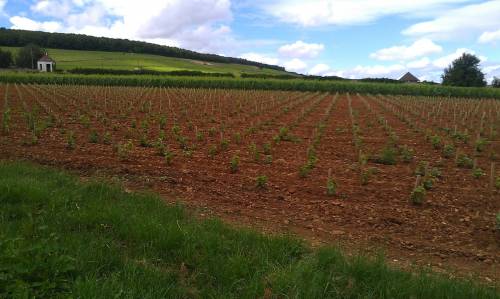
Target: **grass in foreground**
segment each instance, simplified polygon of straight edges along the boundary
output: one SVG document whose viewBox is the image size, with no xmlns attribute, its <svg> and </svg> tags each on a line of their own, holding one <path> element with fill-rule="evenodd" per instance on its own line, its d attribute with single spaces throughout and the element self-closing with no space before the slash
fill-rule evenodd
<svg viewBox="0 0 500 299">
<path fill-rule="evenodd" d="M 126 193 L 119 186 L 99 181 L 81 183 L 77 178 L 63 172 L 22 163 L 0 162 L 0 298 L 52 298 L 56 297 L 93 298 L 257 298 L 261 297 L 324 298 L 500 298 L 496 291 L 470 282 L 448 279 L 429 273 L 415 274 L 389 269 L 382 259 L 368 259 L 364 257 L 346 258 L 337 249 L 327 248 L 313 251 L 296 239 L 285 237 L 271 237 L 250 231 L 231 228 L 216 220 L 201 221 L 191 218 L 180 206 L 167 206 L 157 195 Z"/>
</svg>

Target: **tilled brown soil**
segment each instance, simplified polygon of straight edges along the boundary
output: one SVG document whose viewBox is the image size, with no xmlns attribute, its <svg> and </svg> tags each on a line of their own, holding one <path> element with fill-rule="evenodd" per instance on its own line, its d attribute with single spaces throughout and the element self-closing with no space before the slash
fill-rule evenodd
<svg viewBox="0 0 500 299">
<path fill-rule="evenodd" d="M 360 183 L 357 150 L 353 143 L 352 121 L 349 114 L 349 102 L 346 95 L 254 92 L 251 99 L 238 108 L 232 97 L 240 99 L 245 95 L 215 90 L 213 97 L 221 99 L 215 107 L 196 91 L 121 90 L 117 89 L 106 91 L 110 100 L 104 107 L 98 90 L 51 89 L 45 86 L 12 88 L 8 92 L 12 123 L 9 134 L 0 136 L 0 159 L 24 159 L 75 170 L 82 175 L 97 174 L 121 177 L 131 189 L 148 188 L 163 194 L 167 200 L 184 202 L 201 216 L 217 215 L 232 223 L 259 228 L 273 232 L 293 232 L 317 244 L 340 243 L 351 248 L 364 248 L 372 253 L 382 248 L 393 263 L 404 266 L 415 264 L 462 276 L 477 275 L 491 282 L 500 281 L 500 235 L 495 228 L 495 215 L 500 209 L 499 191 L 490 192 L 488 178 L 474 179 L 469 169 L 456 168 L 453 159 L 443 159 L 421 133 L 412 129 L 386 107 L 393 105 L 385 99 L 351 94 L 351 103 L 363 142 L 363 151 L 378 154 L 387 143 L 388 135 L 377 118 L 382 115 L 399 138 L 399 145 L 408 145 L 416 151 L 412 162 L 387 165 L 368 162 L 368 167 L 377 168 L 366 186 Z M 131 132 L 130 123 L 137 119 L 137 129 L 144 118 L 157 112 L 169 115 L 166 126 L 166 142 L 175 156 L 171 165 L 151 147 L 140 147 L 136 128 Z M 423 206 L 414 206 L 409 200 L 415 181 L 415 169 L 422 160 L 440 168 L 442 175 L 427 194 Z M 25 123 L 26 107 L 41 106 L 40 115 L 52 113 L 65 121 L 57 127 L 49 127 L 39 136 L 37 145 L 24 145 L 30 135 Z M 324 120 L 324 131 L 315 151 L 318 161 L 306 178 L 298 176 L 298 169 L 306 163 L 308 149 L 317 133 L 320 120 Z M 187 155 L 178 147 L 169 129 L 176 123 L 196 148 Z M 135 146 L 126 157 L 118 157 L 114 148 L 118 142 L 132 139 Z M 93 129 L 101 136 L 106 132 L 112 132 L 111 144 L 90 143 L 88 135 Z M 118 113 L 116 108 L 121 97 L 131 99 L 133 109 L 125 116 Z M 326 180 L 330 169 L 338 188 L 336 196 L 326 196 Z M 211 157 L 206 153 L 211 146 L 218 145 L 221 139 L 230 139 L 228 148 Z M 290 127 L 289 134 L 295 141 L 272 142 L 282 127 Z M 147 135 L 150 140 L 156 140 L 159 134 L 158 124 L 151 120 Z M 136 98 L 148 98 L 153 104 L 153 112 L 138 111 L 142 103 Z M 239 169 L 236 173 L 229 172 L 229 161 L 236 155 L 240 158 Z M 261 175 L 268 176 L 267 188 L 256 188 L 255 178 Z M 67 135 L 69 130 L 75 133 L 75 149 L 68 149 Z M 78 109 L 81 115 L 90 115 L 90 124 L 83 125 L 74 114 Z M 260 160 L 256 161 L 249 147 L 253 142 L 261 152 Z M 106 112 L 108 123 L 101 122 L 95 111 Z M 272 145 L 267 159 L 262 149 L 265 143 Z M 196 141 L 196 131 L 205 132 L 204 141 Z M 489 165 L 487 156 L 478 156 L 480 165 Z M 209 137 L 209 128 L 216 128 L 218 132 Z M 238 132 L 242 135 L 239 144 L 233 136 Z M 87 107 L 83 104 L 88 97 L 94 99 Z M 273 104 L 268 103 L 271 98 L 283 98 Z M 5 93 L 5 86 L 1 86 L 0 92 Z M 195 104 L 190 97 L 199 98 Z M 249 127 L 259 127 L 252 132 Z"/>
</svg>

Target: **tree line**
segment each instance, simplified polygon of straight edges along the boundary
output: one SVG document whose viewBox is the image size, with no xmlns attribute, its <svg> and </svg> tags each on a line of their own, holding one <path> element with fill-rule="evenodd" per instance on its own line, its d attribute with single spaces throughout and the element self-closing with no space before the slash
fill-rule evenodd
<svg viewBox="0 0 500 299">
<path fill-rule="evenodd" d="M 227 57 L 214 54 L 201 53 L 189 50 L 139 41 L 133 41 L 126 39 L 120 39 L 101 37 L 97 37 L 80 34 L 64 33 L 52 33 L 37 31 L 19 30 L 0 28 L 0 45 L 16 47 L 22 47 L 30 43 L 36 44 L 45 48 L 51 48 L 75 50 L 100 51 L 121 52 L 127 52 L 143 54 L 150 54 L 163 56 L 199 60 L 210 62 L 225 63 L 233 63 L 254 66 L 260 68 L 266 68 L 284 71 L 284 67 L 260 63 L 239 58 Z"/>
<path fill-rule="evenodd" d="M 0 68 L 7 68 L 11 66 L 15 66 L 20 68 L 37 69 L 37 62 L 46 52 L 37 45 L 33 44 L 29 44 L 21 48 L 17 52 L 14 57 L 11 52 L 0 49 Z"/>
</svg>

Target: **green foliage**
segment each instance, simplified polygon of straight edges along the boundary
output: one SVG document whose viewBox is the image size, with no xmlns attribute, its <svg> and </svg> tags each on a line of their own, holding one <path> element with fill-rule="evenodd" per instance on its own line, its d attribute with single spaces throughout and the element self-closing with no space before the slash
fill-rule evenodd
<svg viewBox="0 0 500 299">
<path fill-rule="evenodd" d="M 414 158 L 414 150 L 406 145 L 403 145 L 400 150 L 401 160 L 406 163 L 410 163 Z"/>
<path fill-rule="evenodd" d="M 174 124 L 171 129 L 172 133 L 174 136 L 178 136 L 181 132 L 181 129 L 179 125 L 175 124 Z"/>
<path fill-rule="evenodd" d="M 131 140 L 129 140 L 127 141 L 122 143 L 118 143 L 116 146 L 115 150 L 117 153 L 118 157 L 122 160 L 127 160 L 130 155 L 134 147 L 134 146 Z"/>
<path fill-rule="evenodd" d="M 16 67 L 35 69 L 37 68 L 37 61 L 44 55 L 44 51 L 37 45 L 33 44 L 29 44 L 17 50 L 17 54 L 15 60 Z"/>
<path fill-rule="evenodd" d="M 256 187 L 260 189 L 265 189 L 267 186 L 268 179 L 267 176 L 263 175 L 256 177 Z"/>
<path fill-rule="evenodd" d="M 483 152 L 485 148 L 488 144 L 488 141 L 486 139 L 482 138 L 478 138 L 475 143 L 475 148 L 477 152 Z"/>
<path fill-rule="evenodd" d="M 0 75 L 0 82 L 11 83 L 22 83 L 57 84 L 61 85 L 68 84 L 114 86 L 140 86 L 163 87 L 194 88 L 209 88 L 253 90 L 290 90 L 320 92 L 337 92 L 390 94 L 428 96 L 445 96 L 473 98 L 495 98 L 500 99 L 500 90 L 493 88 L 460 88 L 447 86 L 388 84 L 380 84 L 345 81 L 335 81 L 303 80 L 299 79 L 289 80 L 249 79 L 215 78 L 189 78 L 154 76 L 129 76 L 95 75 L 48 74 L 16 73 L 11 72 Z"/>
<path fill-rule="evenodd" d="M 75 138 L 74 133 L 73 131 L 69 131 L 67 134 L 66 139 L 66 145 L 68 149 L 74 149 L 76 145 L 76 141 Z"/>
<path fill-rule="evenodd" d="M 218 149 L 216 145 L 211 145 L 208 150 L 208 153 L 209 157 L 213 158 L 218 152 Z"/>
<path fill-rule="evenodd" d="M 476 179 L 478 179 L 486 175 L 484 171 L 480 168 L 477 167 L 473 169 L 472 176 Z"/>
<path fill-rule="evenodd" d="M 479 58 L 472 54 L 467 53 L 463 53 L 462 56 L 453 61 L 451 65 L 444 70 L 444 74 L 442 76 L 442 84 L 446 85 L 468 87 L 484 87 L 486 83 L 484 76 L 479 66 L 480 62 Z"/>
<path fill-rule="evenodd" d="M 441 137 L 437 135 L 434 135 L 430 137 L 430 140 L 432 145 L 434 149 L 438 149 L 441 148 L 442 144 L 441 141 Z"/>
<path fill-rule="evenodd" d="M 452 144 L 445 144 L 442 152 L 444 157 L 446 158 L 450 158 L 454 157 L 455 153 L 455 146 Z"/>
<path fill-rule="evenodd" d="M 168 148 L 166 148 L 163 152 L 164 158 L 167 165 L 171 165 L 175 156 L 174 152 L 172 151 Z"/>
<path fill-rule="evenodd" d="M 69 293 L 76 274 L 76 260 L 65 252 L 57 235 L 48 231 L 48 227 L 42 223 L 29 223 L 34 231 L 33 237 L 23 238 L 24 237 L 12 238 L 8 238 L 0 234 L 0 297 L 5 298 L 51 298 Z M 33 221 L 41 221 L 36 219 Z"/>
<path fill-rule="evenodd" d="M 215 135 L 217 131 L 218 130 L 214 127 L 211 127 L 208 132 L 208 135 L 211 137 L 215 136 Z"/>
<path fill-rule="evenodd" d="M 109 132 L 105 132 L 103 136 L 103 143 L 107 145 L 111 144 L 111 134 Z"/>
<path fill-rule="evenodd" d="M 10 123 L 11 117 L 10 112 L 10 108 L 6 108 L 3 112 L 2 117 L 2 133 L 4 134 L 8 134 L 10 130 Z"/>
<path fill-rule="evenodd" d="M 498 231 L 500 231 L 500 211 L 498 214 L 497 212 L 496 219 L 496 226 Z"/>
<path fill-rule="evenodd" d="M 372 176 L 377 173 L 378 170 L 375 168 L 365 168 L 365 167 L 361 169 L 360 178 L 361 184 L 363 185 L 367 185 L 369 182 Z"/>
<path fill-rule="evenodd" d="M 397 161 L 397 149 L 391 146 L 386 146 L 379 155 L 378 155 L 373 158 L 374 162 L 381 164 L 390 165 L 395 165 Z"/>
<path fill-rule="evenodd" d="M 239 158 L 236 154 L 235 156 L 233 156 L 230 162 L 230 169 L 231 173 L 236 173 L 239 169 Z"/>
<path fill-rule="evenodd" d="M 98 143 L 99 141 L 99 136 L 97 132 L 98 131 L 92 130 L 89 136 L 89 142 L 92 143 Z"/>
<path fill-rule="evenodd" d="M 13 62 L 12 55 L 10 51 L 5 51 L 1 49 L 0 50 L 0 68 L 7 68 L 11 66 Z"/>
<path fill-rule="evenodd" d="M 416 205 L 420 205 L 423 204 L 425 198 L 426 190 L 424 187 L 425 186 L 417 186 L 412 192 L 410 198 L 412 203 Z"/>
<path fill-rule="evenodd" d="M 167 122 L 167 117 L 165 115 L 161 115 L 159 119 L 159 126 L 160 130 L 161 130 L 165 129 Z"/>
<path fill-rule="evenodd" d="M 328 196 L 332 196 L 336 195 L 337 191 L 337 185 L 335 181 L 332 177 L 328 177 L 327 179 L 326 186 L 326 192 Z"/>
<path fill-rule="evenodd" d="M 463 168 L 473 169 L 473 160 L 467 156 L 468 155 L 462 153 L 458 155 L 457 160 L 456 162 L 458 167 Z"/>
<path fill-rule="evenodd" d="M 258 149 L 256 144 L 253 142 L 249 145 L 249 149 L 251 156 L 253 156 L 254 161 L 259 162 L 260 160 L 260 153 Z"/>
<path fill-rule="evenodd" d="M 405 272 L 388 265 L 382 257 L 374 258 L 355 254 L 346 256 L 338 249 L 327 247 L 313 249 L 292 237 L 262 234 L 246 229 L 233 228 L 216 219 L 198 219 L 178 205 L 167 204 L 163 198 L 148 192 L 135 193 L 127 191 L 118 185 L 95 179 L 85 182 L 61 172 L 24 164 L 2 162 L 0 169 L 0 298 L 282 298 L 437 298 L 467 299 L 472 298 L 499 298 L 498 290 L 468 281 L 450 278 L 427 271 Z"/>
<path fill-rule="evenodd" d="M 271 143 L 267 142 L 268 143 L 264 143 L 262 152 L 266 155 L 270 155 L 271 153 L 271 147 L 272 149 Z"/>
<path fill-rule="evenodd" d="M 224 151 L 228 149 L 229 145 L 229 140 L 225 139 L 222 139 L 220 142 L 220 147 L 221 151 Z"/>
<path fill-rule="evenodd" d="M 199 131 L 197 131 L 196 134 L 195 139 L 196 137 L 196 140 L 200 142 L 203 141 L 204 137 L 203 132 Z"/>
<path fill-rule="evenodd" d="M 491 87 L 492 86 L 494 88 L 500 88 L 500 78 L 496 77 L 494 77 L 492 81 Z"/>
</svg>

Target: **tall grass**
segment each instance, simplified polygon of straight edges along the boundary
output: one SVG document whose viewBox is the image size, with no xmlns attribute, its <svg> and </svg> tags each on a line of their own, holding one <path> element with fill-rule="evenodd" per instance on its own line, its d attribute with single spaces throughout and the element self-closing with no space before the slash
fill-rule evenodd
<svg viewBox="0 0 500 299">
<path fill-rule="evenodd" d="M 5 72 L 0 75 L 0 82 L 21 83 L 60 84 L 102 85 L 125 86 L 140 86 L 173 87 L 200 88 L 245 89 L 280 90 L 339 92 L 407 95 L 465 97 L 470 98 L 493 98 L 500 99 L 500 89 L 491 88 L 461 87 L 456 87 L 436 85 L 412 84 L 370 83 L 343 80 L 339 81 L 304 80 L 298 79 L 285 80 L 273 79 L 210 78 L 200 77 L 177 77 L 138 75 L 125 76 L 107 75 L 85 75 L 53 74 L 23 73 Z"/>
<path fill-rule="evenodd" d="M 63 172 L 22 163 L 0 162 L 0 278 L 0 298 L 257 298 L 261 297 L 324 298 L 500 298 L 496 290 L 465 281 L 451 280 L 429 273 L 412 274 L 388 268 L 382 259 L 369 259 L 364 257 L 346 258 L 339 250 L 329 248 L 312 251 L 300 241 L 290 237 L 271 237 L 251 231 L 231 228 L 217 220 L 196 220 L 180 206 L 167 205 L 155 194 L 127 193 L 118 185 L 96 180 L 83 183 L 76 178 Z"/>
</svg>

